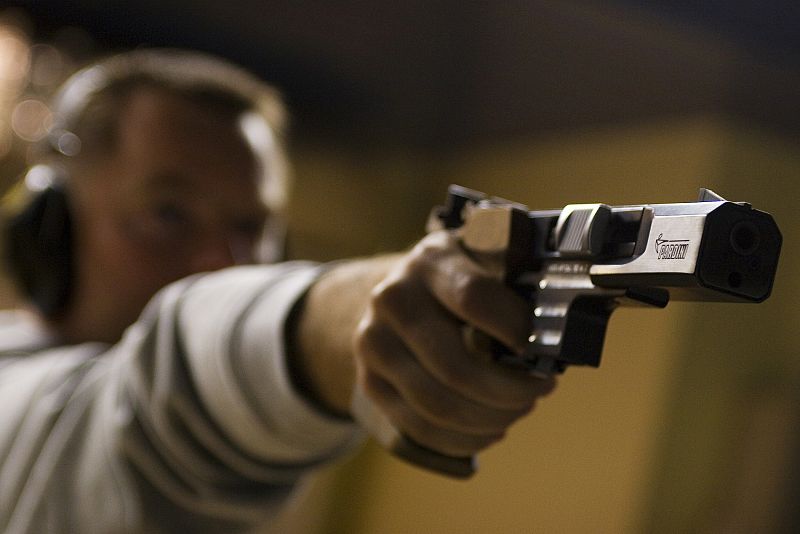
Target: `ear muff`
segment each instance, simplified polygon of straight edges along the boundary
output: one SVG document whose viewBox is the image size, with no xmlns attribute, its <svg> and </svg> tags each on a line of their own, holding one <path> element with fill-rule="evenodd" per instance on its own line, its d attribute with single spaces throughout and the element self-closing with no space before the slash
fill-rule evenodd
<svg viewBox="0 0 800 534">
<path fill-rule="evenodd" d="M 28 183 L 20 186 L 26 188 L 25 194 L 29 197 L 22 206 L 6 219 L 4 227 L 4 260 L 9 273 L 20 288 L 45 317 L 53 318 L 63 312 L 70 298 L 74 271 L 72 247 L 73 239 L 72 218 L 70 212 L 64 172 L 52 166 L 40 166 L 35 167 L 37 176 L 46 178 L 37 184 Z M 30 183 L 32 169 L 25 180 Z"/>
</svg>

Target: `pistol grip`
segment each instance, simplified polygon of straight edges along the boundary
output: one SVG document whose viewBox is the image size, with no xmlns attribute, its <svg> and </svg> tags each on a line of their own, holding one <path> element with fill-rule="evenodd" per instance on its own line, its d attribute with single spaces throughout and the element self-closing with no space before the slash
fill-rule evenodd
<svg viewBox="0 0 800 534">
<path fill-rule="evenodd" d="M 357 384 L 351 402 L 351 412 L 354 418 L 385 448 L 395 455 L 420 467 L 453 477 L 465 479 L 471 477 L 476 471 L 476 459 L 472 457 L 454 457 L 443 454 L 423 446 L 402 434 L 366 395 L 361 386 Z"/>
</svg>

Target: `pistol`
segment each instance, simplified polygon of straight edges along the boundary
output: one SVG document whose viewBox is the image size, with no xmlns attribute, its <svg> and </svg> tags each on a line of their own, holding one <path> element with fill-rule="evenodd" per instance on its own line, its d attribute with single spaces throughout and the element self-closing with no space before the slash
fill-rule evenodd
<svg viewBox="0 0 800 534">
<path fill-rule="evenodd" d="M 771 214 L 753 208 L 749 203 L 727 201 L 709 189 L 702 188 L 696 202 L 610 206 L 605 204 L 571 204 L 559 210 L 530 210 L 524 205 L 451 184 L 445 204 L 432 210 L 427 230 L 447 229 L 457 234 L 468 252 L 502 257 L 505 282 L 530 301 L 534 321 L 525 353 L 518 356 L 495 341 L 489 343 L 494 357 L 503 364 L 522 367 L 541 377 L 564 372 L 569 365 L 599 366 L 609 315 L 619 306 L 665 307 L 669 300 L 719 302 L 761 302 L 770 297 L 783 238 Z M 423 447 L 400 433 L 357 391 L 354 397 L 354 415 L 393 453 L 417 465 L 459 478 L 470 477 L 476 470 L 475 458 L 454 458 Z"/>
</svg>

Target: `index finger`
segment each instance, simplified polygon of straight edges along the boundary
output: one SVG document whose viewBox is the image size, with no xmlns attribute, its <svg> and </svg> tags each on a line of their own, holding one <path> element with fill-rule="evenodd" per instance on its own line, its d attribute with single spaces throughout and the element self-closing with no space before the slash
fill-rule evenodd
<svg viewBox="0 0 800 534">
<path fill-rule="evenodd" d="M 444 253 L 432 254 L 421 253 L 420 260 L 424 265 L 423 274 L 426 285 L 435 298 L 451 313 L 459 319 L 496 339 L 518 354 L 524 352 L 528 338 L 532 330 L 532 305 L 516 293 L 498 278 L 496 269 L 489 270 L 480 265 L 462 250 L 455 235 L 436 237 L 438 245 L 448 250 Z"/>
</svg>

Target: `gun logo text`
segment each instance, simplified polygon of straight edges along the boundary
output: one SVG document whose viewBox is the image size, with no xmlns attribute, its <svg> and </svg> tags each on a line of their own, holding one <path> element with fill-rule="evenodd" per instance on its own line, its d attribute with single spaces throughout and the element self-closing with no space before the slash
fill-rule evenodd
<svg viewBox="0 0 800 534">
<path fill-rule="evenodd" d="M 662 232 L 655 241 L 655 247 L 659 260 L 679 259 L 680 260 L 685 259 L 689 244 L 689 239 L 679 240 L 664 240 Z"/>
</svg>

